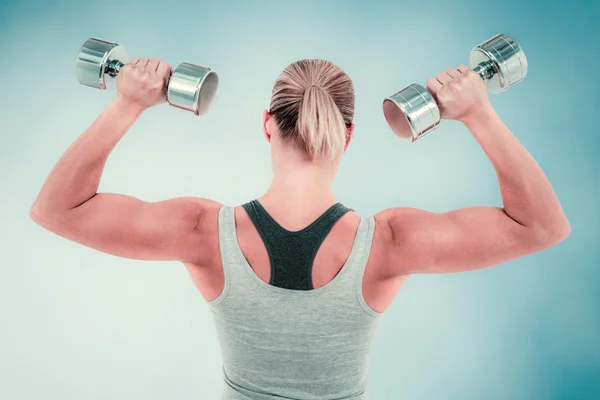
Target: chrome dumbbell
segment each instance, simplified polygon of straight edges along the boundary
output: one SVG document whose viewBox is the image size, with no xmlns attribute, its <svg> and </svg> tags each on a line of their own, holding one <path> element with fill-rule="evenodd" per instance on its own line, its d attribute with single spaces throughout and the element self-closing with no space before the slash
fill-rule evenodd
<svg viewBox="0 0 600 400">
<path fill-rule="evenodd" d="M 524 79 L 528 70 L 528 63 L 524 52 L 515 40 L 504 34 L 499 34 L 474 47 L 470 54 L 470 67 L 484 80 L 489 92 L 494 93 L 500 93 Z M 440 124 L 440 111 L 435 101 L 431 95 L 422 85 L 412 84 L 385 99 L 383 103 L 383 111 L 388 124 L 397 136 L 414 142 L 432 131 Z"/>
<path fill-rule="evenodd" d="M 215 97 L 218 85 L 218 76 L 215 71 L 205 67 L 188 63 L 182 63 L 175 69 L 168 82 L 167 95 L 167 100 L 170 105 L 193 113 L 198 116 L 205 114 Z M 78 54 L 76 64 L 76 75 L 79 82 L 83 85 L 104 90 L 116 90 L 116 77 L 127 61 L 127 55 L 124 47 L 118 44 L 91 37 L 83 45 Z"/>
</svg>

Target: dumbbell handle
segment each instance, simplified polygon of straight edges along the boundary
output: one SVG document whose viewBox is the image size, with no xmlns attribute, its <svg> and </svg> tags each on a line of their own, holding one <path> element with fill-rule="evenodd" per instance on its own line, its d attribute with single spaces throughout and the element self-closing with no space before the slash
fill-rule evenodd
<svg viewBox="0 0 600 400">
<path fill-rule="evenodd" d="M 488 80 L 492 78 L 496 72 L 494 64 L 492 61 L 484 61 L 479 64 L 473 69 L 484 81 Z"/>
<path fill-rule="evenodd" d="M 105 69 L 105 73 L 112 77 L 116 77 L 125 64 L 121 62 L 118 60 L 109 60 L 106 64 Z"/>
</svg>

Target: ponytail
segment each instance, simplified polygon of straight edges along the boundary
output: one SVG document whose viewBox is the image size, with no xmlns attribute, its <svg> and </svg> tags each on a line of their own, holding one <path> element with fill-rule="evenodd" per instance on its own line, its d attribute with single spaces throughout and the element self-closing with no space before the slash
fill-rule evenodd
<svg viewBox="0 0 600 400">
<path fill-rule="evenodd" d="M 314 158 L 330 160 L 343 153 L 346 142 L 346 126 L 342 115 L 330 94 L 324 89 L 315 85 L 311 85 L 305 90 L 299 111 L 296 129 L 303 145 L 308 153 Z"/>
</svg>

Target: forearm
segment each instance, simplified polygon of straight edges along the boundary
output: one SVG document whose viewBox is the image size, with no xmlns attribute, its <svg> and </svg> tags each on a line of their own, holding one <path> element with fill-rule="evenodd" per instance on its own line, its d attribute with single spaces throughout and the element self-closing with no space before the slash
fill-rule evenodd
<svg viewBox="0 0 600 400">
<path fill-rule="evenodd" d="M 32 214 L 49 216 L 59 214 L 74 208 L 90 199 L 96 194 L 107 158 L 115 146 L 142 113 L 142 109 L 122 100 L 118 95 L 90 126 L 65 152 L 50 172 L 32 208 Z"/>
<path fill-rule="evenodd" d="M 533 229 L 544 234 L 563 236 L 569 229 L 569 224 L 555 193 L 547 177 L 533 157 L 521 144 L 500 119 L 491 106 L 481 107 L 479 112 L 464 120 L 465 124 L 487 155 L 496 171 L 500 186 L 505 213 L 522 225 Z"/>
</svg>

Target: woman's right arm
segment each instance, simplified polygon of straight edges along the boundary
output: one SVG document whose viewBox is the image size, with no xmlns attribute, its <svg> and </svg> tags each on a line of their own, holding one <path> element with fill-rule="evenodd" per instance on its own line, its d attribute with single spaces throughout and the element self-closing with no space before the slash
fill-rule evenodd
<svg viewBox="0 0 600 400">
<path fill-rule="evenodd" d="M 487 98 L 487 91 L 480 77 L 466 66 L 460 66 L 458 70 L 451 69 L 428 81 L 428 89 L 436 99 L 442 113 L 442 118 L 460 120 L 468 128 L 496 169 L 504 207 L 470 207 L 443 213 L 433 213 L 412 208 L 397 208 L 386 210 L 375 216 L 394 274 L 427 273 L 451 273 L 488 267 L 548 248 L 565 239 L 570 233 L 570 225 L 551 185 L 543 171 L 529 152 L 523 147 L 495 113 Z M 400 259 L 406 262 L 393 262 Z"/>
<path fill-rule="evenodd" d="M 145 109 L 166 102 L 166 82 L 173 71 L 170 65 L 155 59 L 149 60 L 136 58 L 121 69 L 117 80 L 118 92 L 114 100 L 62 155 L 48 176 L 30 210 L 30 216 L 39 225 L 60 236 L 97 250 L 122 257 L 146 260 L 174 260 L 201 265 L 206 260 L 211 261 L 215 238 L 214 232 L 220 207 L 219 203 L 202 198 L 184 197 L 155 202 L 147 202 L 128 195 L 98 192 L 101 176 L 110 153 Z"/>
</svg>

